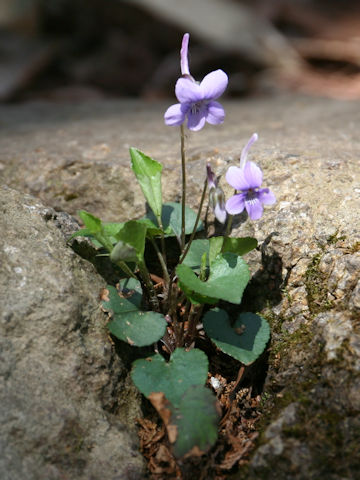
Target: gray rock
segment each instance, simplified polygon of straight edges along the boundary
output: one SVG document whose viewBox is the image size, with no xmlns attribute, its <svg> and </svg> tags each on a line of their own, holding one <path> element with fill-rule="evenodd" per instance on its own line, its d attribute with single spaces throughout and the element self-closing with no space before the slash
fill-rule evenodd
<svg viewBox="0 0 360 480">
<path fill-rule="evenodd" d="M 260 312 L 272 322 L 272 332 L 267 379 L 265 384 L 264 431 L 248 470 L 238 474 L 238 478 L 255 479 L 335 480 L 356 478 L 360 467 L 358 448 L 360 440 L 359 380 L 360 370 L 359 280 L 360 142 L 358 132 L 360 111 L 356 103 L 290 96 L 224 103 L 227 113 L 224 125 L 213 127 L 208 125 L 201 132 L 187 135 L 188 204 L 197 207 L 205 172 L 206 161 L 210 161 L 218 174 L 224 174 L 229 164 L 237 164 L 241 149 L 255 130 L 261 137 L 249 155 L 264 170 L 264 185 L 272 189 L 277 197 L 276 205 L 265 208 L 264 216 L 258 222 L 251 222 L 243 215 L 235 220 L 232 236 L 254 235 L 260 242 L 260 248 L 247 257 L 254 276 L 245 294 L 243 308 Z M 176 199 L 179 193 L 180 166 L 177 129 L 163 126 L 163 114 L 168 104 L 111 101 L 73 106 L 68 105 L 34 104 L 4 107 L 0 116 L 2 131 L 0 161 L 5 182 L 11 186 L 33 194 L 52 207 L 73 214 L 82 207 L 106 220 L 124 220 L 142 215 L 145 210 L 144 203 L 129 166 L 128 146 L 135 146 L 163 163 L 163 196 L 167 201 Z M 294 422 L 279 422 L 291 404 L 297 410 Z M 22 273 L 13 271 L 11 277 L 21 283 Z M 275 424 L 277 433 L 273 438 L 265 433 L 274 430 Z M 221 179 L 227 195 L 233 194 Z M 33 291 L 36 300 L 41 292 Z"/>
<path fill-rule="evenodd" d="M 139 411 L 139 397 L 127 379 L 128 369 L 109 343 L 102 313 L 99 309 L 99 292 L 105 283 L 89 263 L 82 260 L 68 247 L 62 229 L 76 228 L 76 222 L 65 214 L 58 214 L 30 196 L 2 187 L 0 191 L 1 214 L 0 221 L 1 236 L 0 245 L 1 284 L 0 295 L 1 310 L 0 361 L 0 423 L 1 427 L 0 450 L 0 477 L 4 480 L 88 480 L 143 479 L 143 463 L 138 448 L 134 423 Z"/>
</svg>

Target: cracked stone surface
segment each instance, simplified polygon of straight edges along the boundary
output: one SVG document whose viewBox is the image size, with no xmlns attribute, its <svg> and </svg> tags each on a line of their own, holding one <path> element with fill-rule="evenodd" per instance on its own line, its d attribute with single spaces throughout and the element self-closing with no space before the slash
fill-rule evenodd
<svg viewBox="0 0 360 480">
<path fill-rule="evenodd" d="M 0 293 L 1 312 L 0 317 L 0 423 L 1 427 L 0 450 L 0 477 L 4 480 L 38 480 L 143 479 L 143 461 L 138 449 L 135 420 L 140 413 L 139 396 L 128 378 L 128 368 L 109 343 L 102 313 L 99 308 L 99 291 L 106 284 L 92 266 L 80 258 L 68 247 L 61 226 L 76 228 L 76 222 L 64 214 L 57 214 L 53 209 L 43 206 L 38 200 L 5 187 L 0 187 L 0 225 L 2 233 L 0 243 L 1 286 Z"/>
<path fill-rule="evenodd" d="M 194 207 L 198 204 L 204 177 L 206 161 L 210 161 L 215 171 L 222 176 L 230 164 L 237 164 L 241 150 L 252 133 L 257 131 L 260 139 L 252 148 L 250 156 L 264 170 L 264 186 L 270 187 L 277 197 L 277 205 L 265 207 L 264 217 L 253 223 L 242 214 L 235 220 L 232 235 L 253 235 L 260 241 L 259 249 L 247 256 L 253 276 L 244 298 L 244 308 L 262 312 L 272 323 L 272 336 L 265 393 L 263 433 L 248 468 L 235 477 L 249 479 L 342 480 L 356 478 L 360 465 L 360 456 L 357 452 L 360 439 L 360 324 L 359 320 L 360 290 L 359 214 L 360 208 L 360 142 L 358 131 L 360 116 L 359 104 L 294 96 L 283 96 L 224 103 L 227 113 L 225 124 L 217 127 L 206 126 L 201 132 L 187 134 L 188 203 Z M 163 195 L 166 201 L 178 199 L 180 171 L 177 128 L 165 127 L 162 117 L 168 104 L 110 101 L 77 105 L 30 104 L 4 107 L 0 114 L 0 158 L 2 182 L 18 190 L 30 193 L 55 210 L 75 214 L 77 209 L 85 209 L 108 221 L 121 221 L 144 214 L 144 203 L 129 166 L 128 148 L 133 145 L 163 163 Z M 232 193 L 222 177 L 220 181 L 228 195 Z M 211 228 L 220 233 L 219 224 Z M 14 277 L 21 275 L 13 270 Z"/>
</svg>

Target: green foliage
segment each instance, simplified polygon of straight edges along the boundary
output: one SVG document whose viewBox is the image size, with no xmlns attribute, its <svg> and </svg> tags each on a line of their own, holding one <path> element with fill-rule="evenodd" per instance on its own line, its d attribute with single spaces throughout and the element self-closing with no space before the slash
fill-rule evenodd
<svg viewBox="0 0 360 480">
<path fill-rule="evenodd" d="M 253 363 L 261 354 L 265 348 L 270 336 L 270 329 L 266 320 L 257 314 L 251 313 L 241 313 L 232 327 L 226 311 L 215 308 L 206 313 L 203 320 L 204 330 L 209 337 L 215 344 L 219 348 L 225 353 L 240 361 L 246 365 Z"/>
<path fill-rule="evenodd" d="M 202 257 L 204 253 L 209 254 L 209 247 L 210 243 L 208 239 L 197 239 L 192 242 L 188 252 L 185 258 L 182 263 L 197 272 L 200 271 L 201 261 Z M 208 256 L 207 258 L 207 265 L 208 263 Z"/>
<path fill-rule="evenodd" d="M 221 236 L 217 237 L 213 237 L 209 239 L 196 239 L 192 242 L 189 250 L 183 262 L 182 263 L 188 266 L 197 272 L 200 270 L 201 259 L 204 253 L 207 253 L 207 264 L 212 263 L 219 253 L 233 253 L 242 256 L 258 246 L 256 239 L 251 237 L 237 238 L 225 238 Z"/>
<path fill-rule="evenodd" d="M 168 202 L 163 204 L 162 215 L 161 215 L 164 232 L 166 236 L 175 236 L 180 239 L 181 235 L 181 204 L 174 202 Z M 197 214 L 193 210 L 186 206 L 185 211 L 186 218 L 185 225 L 185 232 L 187 235 L 192 233 L 195 223 Z M 154 224 L 156 224 L 156 219 L 152 212 L 148 212 L 145 218 L 149 219 Z M 200 231 L 203 229 L 203 225 L 200 220 L 196 231 Z"/>
<path fill-rule="evenodd" d="M 256 239 L 251 237 L 236 238 L 228 237 L 224 239 L 222 250 L 224 252 L 231 252 L 241 256 L 247 253 L 256 248 L 258 243 Z"/>
<path fill-rule="evenodd" d="M 177 348 L 172 354 L 170 359 L 167 363 L 161 355 L 157 354 L 146 359 L 139 359 L 134 362 L 131 374 L 133 380 L 138 389 L 147 397 L 154 392 L 163 392 L 165 396 L 172 404 L 177 409 L 181 403 L 182 397 L 188 388 L 195 385 L 204 385 L 207 379 L 208 363 L 207 357 L 204 352 L 198 349 L 194 349 L 187 351 L 182 348 Z"/>
<path fill-rule="evenodd" d="M 109 296 L 109 301 L 103 301 L 103 306 L 105 310 L 112 312 L 113 320 L 109 322 L 108 327 L 109 331 L 115 336 L 121 340 L 135 346 L 143 346 L 150 345 L 158 341 L 164 335 L 166 327 L 166 320 L 162 314 L 150 311 L 144 311 L 140 310 L 142 294 L 140 283 L 134 279 L 126 279 L 120 282 L 121 294 L 112 286 L 108 286 Z"/>
<path fill-rule="evenodd" d="M 85 227 L 72 234 L 69 239 L 70 240 L 76 237 L 89 237 L 96 248 L 97 247 L 104 247 L 110 252 L 112 248 L 112 245 L 117 243 L 117 235 L 124 225 L 124 223 L 117 223 L 113 222 L 103 223 L 100 219 L 89 213 L 83 210 L 77 212 L 84 223 Z"/>
<path fill-rule="evenodd" d="M 114 263 L 118 263 L 119 261 L 130 262 L 136 262 L 138 258 L 137 255 L 136 249 L 130 245 L 120 240 L 115 246 L 112 251 L 110 255 L 110 258 Z"/>
<path fill-rule="evenodd" d="M 130 148 L 130 153 L 132 165 L 132 168 L 139 183 L 143 193 L 150 207 L 158 220 L 161 216 L 162 204 L 161 179 L 162 165 L 149 157 L 139 150 L 135 148 Z"/>
<path fill-rule="evenodd" d="M 144 257 L 145 242 L 147 230 L 146 224 L 139 222 L 135 220 L 130 220 L 124 224 L 123 228 L 119 231 L 117 235 L 117 239 L 121 242 L 120 247 L 122 243 L 132 247 L 134 251 L 136 258 L 138 262 L 142 262 Z M 125 259 L 119 258 L 121 260 Z"/>
<path fill-rule="evenodd" d="M 173 414 L 171 418 L 171 423 L 177 426 L 178 435 L 174 447 L 174 452 L 177 457 L 181 457 L 187 453 L 195 446 L 199 448 L 202 452 L 207 451 L 215 442 L 217 438 L 218 422 L 218 414 L 216 410 L 216 398 L 209 389 L 203 386 L 197 385 L 189 388 L 182 397 L 177 408 L 173 409 Z"/>
<path fill-rule="evenodd" d="M 250 277 L 249 269 L 241 256 L 257 247 L 257 241 L 252 237 L 238 238 L 215 237 L 210 239 L 194 239 L 181 264 L 173 271 L 173 256 L 167 254 L 165 237 L 177 237 L 180 243 L 182 232 L 182 205 L 175 202 L 162 203 L 161 181 L 162 165 L 135 148 L 130 148 L 132 168 L 150 209 L 144 218 L 120 223 L 112 222 L 104 223 L 97 217 L 85 211 L 78 212 L 85 227 L 71 236 L 88 236 L 96 246 L 105 247 L 110 255 L 110 259 L 122 268 L 132 278 L 121 280 L 119 290 L 108 285 L 108 296 L 102 303 L 104 310 L 111 314 L 108 330 L 120 340 L 139 347 L 155 344 L 164 337 L 168 323 L 160 311 L 172 318 L 181 310 L 183 325 L 188 322 L 188 329 L 172 329 L 176 345 L 188 345 L 195 340 L 197 322 L 202 311 L 201 307 L 190 307 L 185 303 L 187 298 L 193 304 L 217 304 L 220 300 L 239 304 Z M 203 351 L 195 348 L 188 350 L 176 347 L 168 361 L 159 353 L 133 363 L 131 375 L 135 385 L 151 401 L 165 423 L 176 457 L 182 457 L 188 453 L 203 453 L 214 444 L 217 438 L 218 416 L 215 396 L 205 385 L 208 373 L 208 359 Z M 249 366 L 264 351 L 270 335 L 269 326 L 263 318 L 252 313 L 242 313 L 232 327 L 226 311 L 215 308 L 206 313 L 203 319 L 204 328 L 208 336 L 220 350 Z M 161 236 L 160 242 L 151 241 L 163 271 L 164 287 L 160 293 L 153 286 L 154 270 L 148 271 L 144 258 L 147 239 Z M 185 235 L 193 234 L 198 213 L 185 206 Z M 143 311 L 143 284 L 147 301 L 154 311 Z M 127 261 L 136 265 L 135 273 L 128 267 Z M 203 230 L 203 223 L 199 221 L 196 231 Z M 137 275 L 142 279 L 142 285 L 137 279 Z M 170 259 L 168 266 L 166 258 Z"/>
<path fill-rule="evenodd" d="M 90 233 L 90 234 L 95 235 L 101 232 L 102 232 L 102 224 L 101 220 L 97 217 L 83 210 L 79 210 L 78 214 L 82 220 L 85 226 Z"/>
<path fill-rule="evenodd" d="M 193 303 L 205 303 L 214 304 L 220 299 L 233 303 L 240 303 L 243 292 L 250 278 L 249 268 L 242 258 L 233 253 L 225 253 L 218 255 L 210 265 L 210 273 L 207 281 L 202 281 L 192 270 L 189 266 L 182 264 L 178 265 L 176 269 L 176 273 L 178 277 L 180 286 L 189 300 Z"/>
</svg>

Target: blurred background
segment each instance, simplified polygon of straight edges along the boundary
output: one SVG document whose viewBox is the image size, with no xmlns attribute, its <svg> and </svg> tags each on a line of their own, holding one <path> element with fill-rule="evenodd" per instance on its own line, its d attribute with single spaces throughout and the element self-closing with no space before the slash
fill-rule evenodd
<svg viewBox="0 0 360 480">
<path fill-rule="evenodd" d="M 179 75 L 179 50 L 183 32 L 190 31 L 190 67 L 192 75 L 199 80 L 212 69 L 221 68 L 229 74 L 230 82 L 227 95 L 233 97 L 270 95 L 278 91 L 298 91 L 335 98 L 350 99 L 360 98 L 360 1 L 346 0 L 90 0 L 0 0 L 0 102 L 19 102 L 38 99 L 79 102 L 95 98 L 136 97 L 149 99 L 173 96 L 174 83 Z"/>
</svg>

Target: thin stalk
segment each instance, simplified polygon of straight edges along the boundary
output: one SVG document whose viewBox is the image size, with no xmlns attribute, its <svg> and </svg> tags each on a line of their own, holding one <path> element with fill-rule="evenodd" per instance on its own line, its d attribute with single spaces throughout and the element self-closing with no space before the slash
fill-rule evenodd
<svg viewBox="0 0 360 480">
<path fill-rule="evenodd" d="M 140 275 L 145 285 L 147 291 L 149 303 L 154 311 L 159 312 L 159 309 L 160 311 L 158 299 L 149 273 L 144 262 L 139 262 L 138 266 Z"/>
<path fill-rule="evenodd" d="M 201 315 L 203 310 L 204 305 L 198 305 L 194 306 L 193 304 L 191 313 L 190 311 L 189 318 L 189 324 L 187 336 L 188 340 L 187 341 L 187 347 L 191 345 L 195 337 L 196 333 L 196 328 Z"/>
<path fill-rule="evenodd" d="M 161 216 L 157 219 L 158 221 L 159 227 L 161 231 L 160 240 L 161 238 L 161 250 L 162 256 L 165 264 L 165 266 L 167 262 L 166 253 L 165 243 L 164 230 L 162 222 Z M 167 272 L 167 267 L 166 270 Z"/>
<path fill-rule="evenodd" d="M 166 286 L 166 288 L 169 288 L 170 278 L 167 268 L 166 261 L 163 256 L 162 252 L 159 249 L 154 238 L 151 237 L 150 239 L 153 246 L 157 254 L 160 264 L 162 268 L 164 278 Z"/>
<path fill-rule="evenodd" d="M 181 245 L 181 251 L 183 251 L 185 246 L 185 216 L 186 194 L 186 172 L 185 149 L 185 138 L 184 127 L 182 123 L 180 127 L 181 151 L 181 160 L 182 182 L 182 196 L 181 209 L 182 207 L 181 214 L 181 242 L 180 247 Z"/>
<path fill-rule="evenodd" d="M 230 233 L 232 225 L 233 217 L 234 216 L 229 214 L 228 217 L 226 229 L 224 237 L 224 239 L 228 237 Z"/>
<path fill-rule="evenodd" d="M 118 260 L 120 261 L 116 262 L 116 265 L 120 267 L 128 276 L 133 278 L 138 279 L 136 275 L 135 275 L 124 261 Z"/>
<path fill-rule="evenodd" d="M 110 254 L 113 249 L 113 245 L 103 234 L 99 233 L 100 234 L 95 235 L 95 237 L 109 252 Z"/>
<path fill-rule="evenodd" d="M 181 264 L 185 258 L 190 248 L 192 242 L 195 236 L 200 218 L 201 214 L 201 212 L 205 198 L 207 187 L 207 178 L 204 183 L 204 185 L 201 198 L 200 203 L 198 210 L 196 219 L 192 233 L 184 251 L 179 261 L 179 264 Z"/>
<path fill-rule="evenodd" d="M 229 233 L 230 235 L 233 219 L 233 215 L 230 215 L 229 213 L 227 220 L 227 224 L 225 233 L 224 238 L 224 240 L 229 237 Z M 234 191 L 234 194 L 238 193 L 237 192 L 236 188 Z"/>
</svg>

